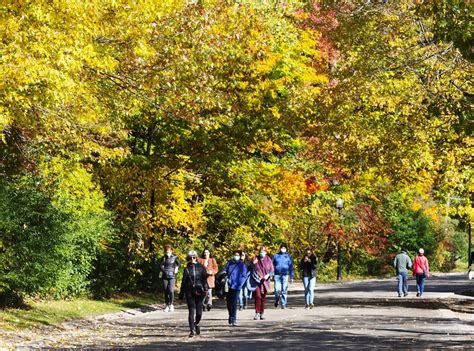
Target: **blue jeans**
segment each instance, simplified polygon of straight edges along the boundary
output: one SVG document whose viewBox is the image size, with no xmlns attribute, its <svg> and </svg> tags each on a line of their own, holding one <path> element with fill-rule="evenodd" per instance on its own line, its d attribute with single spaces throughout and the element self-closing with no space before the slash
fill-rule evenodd
<svg viewBox="0 0 474 351">
<path fill-rule="evenodd" d="M 312 305 L 314 302 L 314 290 L 316 282 L 316 277 L 303 277 L 304 292 L 305 298 L 305 304 L 308 305 Z"/>
<path fill-rule="evenodd" d="M 286 307 L 287 303 L 288 283 L 289 276 L 287 275 L 275 275 L 274 278 L 274 287 L 275 297 L 276 301 L 281 295 L 281 305 Z"/>
<path fill-rule="evenodd" d="M 251 298 L 251 291 L 250 293 L 245 285 L 244 286 L 240 291 L 239 296 L 239 306 L 246 306 L 249 299 L 250 300 Z"/>
<path fill-rule="evenodd" d="M 230 289 L 230 287 L 226 297 L 227 299 L 227 307 L 229 314 L 229 324 L 231 323 L 235 323 L 237 320 L 237 306 L 240 290 Z"/>
<path fill-rule="evenodd" d="M 408 273 L 406 272 L 400 272 L 397 274 L 398 284 L 398 294 L 400 295 L 409 293 L 408 292 Z"/>
<path fill-rule="evenodd" d="M 416 278 L 417 292 L 418 293 L 421 295 L 424 293 L 424 289 L 425 275 L 424 273 L 420 274 L 416 274 Z"/>
</svg>

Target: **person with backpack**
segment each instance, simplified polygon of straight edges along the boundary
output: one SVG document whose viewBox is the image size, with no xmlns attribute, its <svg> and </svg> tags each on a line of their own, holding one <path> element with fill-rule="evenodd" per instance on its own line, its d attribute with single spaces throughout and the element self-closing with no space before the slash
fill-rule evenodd
<svg viewBox="0 0 474 351">
<path fill-rule="evenodd" d="M 208 288 L 207 294 L 204 300 L 204 311 L 207 307 L 207 311 L 210 311 L 212 307 L 212 290 L 215 286 L 215 276 L 218 272 L 218 267 L 217 263 L 215 259 L 211 254 L 209 249 L 205 248 L 202 254 L 201 258 L 198 259 L 198 262 L 204 266 L 206 270 L 208 276 L 207 280 L 209 289 Z"/>
<path fill-rule="evenodd" d="M 427 258 L 424 255 L 424 249 L 420 247 L 418 254 L 414 259 L 413 264 L 413 276 L 416 276 L 417 297 L 421 297 L 424 292 L 425 279 L 429 277 L 429 266 Z"/>
<path fill-rule="evenodd" d="M 184 270 L 179 297 L 180 300 L 186 299 L 188 310 L 188 320 L 190 331 L 189 337 L 191 338 L 201 334 L 201 330 L 199 324 L 202 318 L 203 302 L 208 290 L 207 275 L 205 267 L 197 261 L 197 255 L 196 251 L 192 250 L 187 253 L 187 265 Z"/>
<path fill-rule="evenodd" d="M 242 288 L 246 281 L 248 276 L 247 272 L 247 267 L 241 259 L 241 250 L 234 250 L 232 259 L 228 261 L 225 267 L 225 271 L 227 272 L 228 286 L 228 290 L 226 298 L 227 303 L 227 307 L 229 314 L 229 326 L 237 326 L 237 307 L 239 295 Z"/>
<path fill-rule="evenodd" d="M 174 310 L 173 299 L 174 301 L 174 291 L 176 283 L 176 275 L 178 271 L 180 266 L 180 262 L 177 256 L 174 255 L 171 245 L 165 245 L 164 249 L 165 255 L 161 258 L 160 265 L 160 269 L 162 276 L 162 281 L 164 290 L 164 294 L 165 304 L 164 312 L 173 312 Z"/>
<path fill-rule="evenodd" d="M 407 296 L 408 294 L 408 270 L 412 268 L 412 262 L 410 258 L 406 253 L 407 250 L 401 249 L 400 253 L 396 255 L 394 262 L 394 266 L 396 270 L 396 275 L 398 282 L 398 297 Z"/>
<path fill-rule="evenodd" d="M 316 270 L 318 261 L 311 248 L 307 248 L 304 256 L 301 260 L 299 267 L 301 271 L 303 280 L 304 291 L 305 299 L 305 309 L 312 309 L 314 306 L 314 291 L 316 283 Z"/>
<path fill-rule="evenodd" d="M 269 292 L 270 286 L 269 279 L 273 276 L 274 272 L 274 268 L 271 257 L 267 256 L 267 251 L 266 246 L 261 246 L 259 254 L 252 259 L 252 267 L 253 273 L 257 279 L 257 286 L 255 290 L 255 315 L 254 320 L 261 320 L 265 319 L 264 317 L 265 301 L 268 290 Z"/>
<path fill-rule="evenodd" d="M 294 278 L 294 272 L 292 258 L 287 251 L 287 244 L 283 242 L 280 246 L 280 251 L 274 255 L 272 261 L 274 268 L 274 281 L 275 307 L 277 307 L 280 303 L 283 310 L 287 307 L 287 299 L 289 278 L 292 282 Z"/>
</svg>

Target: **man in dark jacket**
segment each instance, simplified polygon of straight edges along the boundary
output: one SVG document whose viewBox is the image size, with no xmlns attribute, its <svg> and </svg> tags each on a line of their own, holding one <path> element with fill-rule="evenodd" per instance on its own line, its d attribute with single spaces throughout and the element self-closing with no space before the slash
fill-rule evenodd
<svg viewBox="0 0 474 351">
<path fill-rule="evenodd" d="M 165 245 L 165 254 L 162 258 L 160 264 L 160 270 L 162 274 L 162 279 L 164 290 L 164 296 L 166 305 L 164 311 L 167 312 L 173 312 L 174 310 L 173 299 L 174 301 L 174 291 L 176 283 L 176 275 L 180 266 L 180 262 L 178 258 L 172 253 L 172 247 L 169 245 Z"/>
<path fill-rule="evenodd" d="M 189 337 L 191 338 L 197 335 L 200 335 L 200 328 L 199 323 L 202 317 L 203 307 L 203 302 L 208 290 L 207 275 L 205 267 L 197 262 L 197 253 L 192 250 L 187 254 L 187 265 L 184 270 L 179 299 L 182 300 L 185 296 L 188 308 L 188 321 L 190 329 Z"/>
<path fill-rule="evenodd" d="M 227 306 L 229 314 L 229 326 L 237 326 L 237 308 L 240 291 L 246 281 L 248 272 L 247 267 L 241 259 L 241 251 L 236 249 L 233 253 L 233 258 L 226 263 L 225 270 L 227 272 L 228 282 L 228 292 L 226 296 L 227 300 Z"/>
</svg>

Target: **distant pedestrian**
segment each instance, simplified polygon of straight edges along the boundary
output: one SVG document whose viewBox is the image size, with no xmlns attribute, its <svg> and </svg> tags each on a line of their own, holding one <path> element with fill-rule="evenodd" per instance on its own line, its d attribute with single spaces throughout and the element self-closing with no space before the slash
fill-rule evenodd
<svg viewBox="0 0 474 351">
<path fill-rule="evenodd" d="M 162 276 L 162 281 L 164 290 L 165 306 L 164 312 L 174 312 L 174 291 L 176 283 L 176 275 L 178 271 L 181 264 L 177 256 L 174 255 L 171 245 L 165 245 L 164 249 L 165 253 L 160 262 L 160 269 Z"/>
<path fill-rule="evenodd" d="M 283 310 L 287 307 L 287 302 L 288 288 L 289 280 L 293 281 L 294 277 L 294 271 L 292 259 L 291 255 L 287 251 L 287 244 L 283 242 L 280 246 L 280 251 L 274 255 L 272 261 L 274 268 L 274 281 L 275 307 L 277 307 L 280 303 Z"/>
<path fill-rule="evenodd" d="M 245 283 L 248 276 L 247 271 L 247 267 L 241 259 L 241 250 L 234 250 L 232 259 L 228 261 L 225 267 L 225 271 L 227 272 L 228 286 L 228 291 L 226 297 L 228 313 L 229 313 L 229 318 L 228 320 L 229 326 L 237 326 L 237 307 L 240 291 Z"/>
<path fill-rule="evenodd" d="M 251 296 L 252 292 L 250 292 L 247 286 L 247 281 L 249 278 L 251 272 L 251 268 L 248 263 L 246 259 L 247 258 L 247 254 L 243 251 L 241 254 L 241 261 L 246 265 L 247 269 L 247 278 L 239 294 L 239 310 L 246 309 L 247 307 L 248 302 L 251 298 Z"/>
<path fill-rule="evenodd" d="M 212 290 L 215 286 L 215 276 L 218 272 L 218 266 L 216 260 L 212 256 L 209 249 L 205 248 L 203 252 L 201 258 L 197 261 L 205 267 L 208 276 L 207 280 L 208 284 L 208 289 L 207 294 L 204 300 L 204 309 L 211 310 L 212 306 Z"/>
<path fill-rule="evenodd" d="M 412 268 L 412 262 L 410 258 L 404 249 L 402 249 L 399 254 L 396 255 L 394 262 L 394 266 L 396 270 L 396 274 L 398 282 L 398 297 L 407 296 L 408 294 L 408 270 Z"/>
<path fill-rule="evenodd" d="M 207 283 L 207 274 L 204 266 L 197 262 L 197 253 L 192 250 L 188 252 L 187 259 L 187 265 L 184 270 L 179 297 L 181 301 L 185 297 L 186 299 L 188 310 L 188 320 L 190 331 L 189 337 L 191 338 L 197 335 L 200 335 L 201 330 L 199 324 L 202 317 L 203 301 L 207 293 L 208 286 Z"/>
<path fill-rule="evenodd" d="M 263 320 L 264 318 L 265 301 L 266 295 L 269 290 L 270 286 L 269 280 L 274 274 L 274 269 L 272 260 L 267 254 L 266 246 L 262 246 L 260 250 L 259 254 L 252 259 L 253 271 L 259 280 L 258 285 L 255 291 L 255 311 L 256 313 L 254 319 L 257 320 Z"/>
<path fill-rule="evenodd" d="M 305 309 L 312 308 L 314 307 L 314 291 L 316 283 L 316 273 L 317 265 L 318 261 L 311 248 L 307 248 L 304 256 L 301 260 L 299 267 L 302 273 L 303 282 L 305 299 Z"/>
<path fill-rule="evenodd" d="M 429 270 L 429 266 L 427 258 L 424 255 L 424 249 L 420 247 L 418 254 L 414 259 L 413 266 L 413 274 L 416 278 L 417 293 L 416 297 L 420 297 L 423 295 L 424 291 L 425 279 L 430 277 Z"/>
</svg>

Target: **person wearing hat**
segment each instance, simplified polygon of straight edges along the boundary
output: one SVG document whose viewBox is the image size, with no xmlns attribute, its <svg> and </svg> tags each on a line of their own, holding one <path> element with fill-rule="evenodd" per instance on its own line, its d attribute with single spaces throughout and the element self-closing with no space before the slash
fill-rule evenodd
<svg viewBox="0 0 474 351">
<path fill-rule="evenodd" d="M 287 251 L 287 244 L 283 242 L 280 246 L 280 251 L 274 255 L 272 261 L 274 268 L 274 279 L 275 307 L 277 307 L 280 303 L 283 310 L 287 307 L 287 301 L 288 285 L 289 277 L 293 282 L 294 276 L 294 272 L 292 258 Z"/>
<path fill-rule="evenodd" d="M 411 269 L 412 265 L 412 261 L 408 255 L 406 254 L 406 250 L 401 249 L 400 253 L 396 255 L 394 262 L 394 266 L 396 270 L 396 272 L 398 283 L 398 297 L 407 296 L 408 294 L 408 269 Z"/>
<path fill-rule="evenodd" d="M 207 293 L 208 288 L 206 268 L 197 261 L 198 257 L 196 251 L 192 250 L 188 252 L 187 259 L 187 265 L 184 270 L 179 297 L 181 301 L 185 296 L 188 309 L 188 319 L 190 330 L 189 338 L 199 335 L 201 331 L 200 328 L 199 323 L 202 317 L 203 307 L 203 301 Z"/>
<path fill-rule="evenodd" d="M 416 278 L 417 293 L 416 297 L 421 297 L 424 292 L 424 284 L 425 278 L 429 278 L 429 266 L 427 258 L 424 255 L 424 248 L 419 248 L 418 255 L 414 258 L 413 267 L 413 274 Z"/>
</svg>

